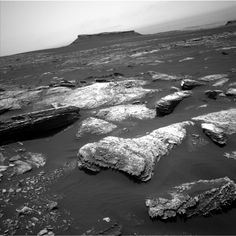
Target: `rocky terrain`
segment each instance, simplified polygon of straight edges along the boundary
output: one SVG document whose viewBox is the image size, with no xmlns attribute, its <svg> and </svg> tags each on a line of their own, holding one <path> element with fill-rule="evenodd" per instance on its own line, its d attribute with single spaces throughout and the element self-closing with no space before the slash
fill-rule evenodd
<svg viewBox="0 0 236 236">
<path fill-rule="evenodd" d="M 169 234 L 236 234 L 234 220 L 236 216 L 235 202 L 236 198 L 236 71 L 236 25 L 232 22 L 218 28 L 192 31 L 178 31 L 148 35 L 142 35 L 134 31 L 104 33 L 93 35 L 79 35 L 75 41 L 64 47 L 19 54 L 0 58 L 0 217 L 0 233 L 4 235 L 25 234 L 44 235 L 67 234 L 82 235 Z"/>
</svg>

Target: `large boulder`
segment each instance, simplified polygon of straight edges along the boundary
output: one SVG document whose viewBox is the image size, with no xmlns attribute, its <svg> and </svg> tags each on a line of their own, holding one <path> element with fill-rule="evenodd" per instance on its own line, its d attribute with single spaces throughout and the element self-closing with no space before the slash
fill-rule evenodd
<svg viewBox="0 0 236 236">
<path fill-rule="evenodd" d="M 4 142 L 11 141 L 15 141 L 22 138 L 26 138 L 28 136 L 37 136 L 44 135 L 50 131 L 63 127 L 72 123 L 79 118 L 79 107 L 68 106 L 70 107 L 65 107 L 55 108 L 33 112 L 28 113 L 3 119 L 0 122 L 0 140 Z"/>
<path fill-rule="evenodd" d="M 176 92 L 172 94 L 166 96 L 162 98 L 158 101 L 157 102 L 155 106 L 156 108 L 156 115 L 158 116 L 162 116 L 170 114 L 179 103 L 185 98 L 189 97 L 192 93 L 191 91 L 179 91 L 181 92 Z"/>
<path fill-rule="evenodd" d="M 122 138 L 109 136 L 97 142 L 87 144 L 80 148 L 78 155 L 78 166 L 95 172 L 101 171 L 101 168 L 113 168 L 127 173 L 135 177 L 140 180 L 145 181 L 150 180 L 154 169 L 155 162 L 165 155 L 173 148 L 177 145 L 181 144 L 186 135 L 186 131 L 185 127 L 192 124 L 190 121 L 183 122 L 174 124 L 155 130 L 149 134 L 138 138 Z"/>
<path fill-rule="evenodd" d="M 109 122 L 99 119 L 91 117 L 90 117 L 82 121 L 80 125 L 76 136 L 78 137 L 82 137 L 85 134 L 94 134 L 98 135 L 101 134 L 105 134 L 109 133 L 115 129 L 117 128 L 117 126 Z"/>
<path fill-rule="evenodd" d="M 97 117 L 102 118 L 108 121 L 122 121 L 127 119 L 131 119 L 133 118 L 142 120 L 145 119 L 150 119 L 155 118 L 156 114 L 155 110 L 147 108 L 145 104 L 134 104 L 136 105 L 130 104 L 126 104 L 128 105 L 119 105 L 102 109 L 99 110 L 96 114 Z"/>
<path fill-rule="evenodd" d="M 226 133 L 225 135 L 224 130 L 218 127 L 214 124 L 208 123 L 202 123 L 201 126 L 204 132 L 212 141 L 221 146 L 225 145 L 227 140 Z"/>
<path fill-rule="evenodd" d="M 194 182 L 189 183 L 185 183 L 174 188 L 162 194 L 163 196 L 154 197 L 146 199 L 146 205 L 148 209 L 149 216 L 152 218 L 158 218 L 163 220 L 167 220 L 178 216 L 182 216 L 188 218 L 194 216 L 205 216 L 210 214 L 216 211 L 221 211 L 225 208 L 229 207 L 235 202 L 236 198 L 236 184 L 231 180 L 228 177 L 210 180 L 201 180 Z"/>
<path fill-rule="evenodd" d="M 181 81 L 181 88 L 184 90 L 190 90 L 198 86 L 201 86 L 205 84 L 203 83 L 195 80 L 189 79 L 185 79 Z"/>
<path fill-rule="evenodd" d="M 227 134 L 231 134 L 229 135 L 236 133 L 236 110 L 235 108 L 231 108 L 233 109 L 223 110 L 218 112 L 214 112 L 196 117 L 192 118 L 192 120 L 197 121 L 199 121 L 205 123 L 210 123 L 215 125 L 219 128 L 223 129 L 224 133 Z"/>
</svg>

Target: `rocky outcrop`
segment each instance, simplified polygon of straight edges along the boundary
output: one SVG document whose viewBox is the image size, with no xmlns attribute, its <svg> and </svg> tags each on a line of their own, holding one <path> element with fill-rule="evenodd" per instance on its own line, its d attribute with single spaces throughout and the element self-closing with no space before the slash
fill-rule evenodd
<svg viewBox="0 0 236 236">
<path fill-rule="evenodd" d="M 150 119 L 155 118 L 156 114 L 155 110 L 147 108 L 145 104 L 139 104 L 135 105 L 131 104 L 126 104 L 128 105 L 120 105 L 102 109 L 97 112 L 96 111 L 96 116 L 100 118 L 104 119 L 108 121 L 122 121 L 128 119 L 139 119 L 141 120 L 146 119 Z"/>
<path fill-rule="evenodd" d="M 223 85 L 229 81 L 229 78 L 224 78 L 222 79 L 221 79 L 212 85 L 212 86 L 217 87 L 223 86 Z"/>
<path fill-rule="evenodd" d="M 79 107 L 68 106 L 70 107 L 62 107 L 57 109 L 55 108 L 33 112 L 28 113 L 3 119 L 0 122 L 0 140 L 5 142 L 14 140 L 18 140 L 18 138 L 25 138 L 29 135 L 38 136 L 43 135 L 49 131 L 57 129 L 63 127 L 72 123 L 79 118 Z"/>
<path fill-rule="evenodd" d="M 208 180 L 200 180 L 195 182 L 187 183 L 178 186 L 162 194 L 166 197 L 158 197 L 148 198 L 146 201 L 146 205 L 148 208 L 149 217 L 154 218 L 158 218 L 163 220 L 167 220 L 178 216 L 182 216 L 188 218 L 194 216 L 205 216 L 217 211 L 222 211 L 224 208 L 229 207 L 235 202 L 236 198 L 236 184 L 231 180 L 227 177 L 223 178 Z"/>
<path fill-rule="evenodd" d="M 155 81 L 161 80 L 168 81 L 173 81 L 180 80 L 181 78 L 180 76 L 165 74 L 166 73 L 161 73 L 154 71 L 149 71 L 145 73 L 150 76 L 151 76 L 152 80 Z"/>
<path fill-rule="evenodd" d="M 125 103 L 142 98 L 148 94 L 158 90 L 146 89 L 142 88 L 142 85 L 148 83 L 142 80 L 127 80 L 125 81 L 112 82 L 96 83 L 83 87 L 68 91 L 59 93 L 58 95 L 54 94 L 53 95 L 47 94 L 44 100 L 39 102 L 38 105 L 44 106 L 49 105 L 56 103 L 60 106 L 75 106 L 81 108 L 88 109 L 97 108 L 101 106 L 109 106 L 121 104 Z"/>
<path fill-rule="evenodd" d="M 226 78 L 228 75 L 226 74 L 215 74 L 211 75 L 208 75 L 200 78 L 199 80 L 202 81 L 209 82 L 218 80 Z"/>
<path fill-rule="evenodd" d="M 79 127 L 78 131 L 76 135 L 77 137 L 81 137 L 85 134 L 94 134 L 98 135 L 101 134 L 105 134 L 109 133 L 115 129 L 117 128 L 117 126 L 109 122 L 99 119 L 91 117 L 90 117 L 81 122 L 81 123 Z"/>
<path fill-rule="evenodd" d="M 181 81 L 181 88 L 184 90 L 191 90 L 196 87 L 199 86 L 201 86 L 205 84 L 203 83 L 195 80 L 189 79 L 185 79 Z"/>
<path fill-rule="evenodd" d="M 201 126 L 204 132 L 212 141 L 221 146 L 224 146 L 226 143 L 227 139 L 226 134 L 225 134 L 223 129 L 219 128 L 215 125 L 210 123 L 202 123 Z"/>
<path fill-rule="evenodd" d="M 233 109 L 224 110 L 217 112 L 210 113 L 205 115 L 203 115 L 196 117 L 192 118 L 192 120 L 206 123 L 210 123 L 215 125 L 219 128 L 223 129 L 224 133 L 227 134 L 232 134 L 236 133 L 236 110 L 235 108 L 231 108 Z"/>
<path fill-rule="evenodd" d="M 170 114 L 179 103 L 185 98 L 189 97 L 192 93 L 191 91 L 179 91 L 181 92 L 176 92 L 172 94 L 166 96 L 162 98 L 155 104 L 156 110 L 156 115 L 158 116 L 162 116 Z"/>
<path fill-rule="evenodd" d="M 78 155 L 78 166 L 92 171 L 97 172 L 101 170 L 101 168 L 112 168 L 129 174 L 140 180 L 145 181 L 150 180 L 153 172 L 155 162 L 165 155 L 173 148 L 181 143 L 186 135 L 186 131 L 185 127 L 193 123 L 185 121 L 187 122 L 178 123 L 155 130 L 149 134 L 138 138 L 128 139 L 110 136 L 103 139 L 98 142 L 89 143 L 80 148 Z"/>
<path fill-rule="evenodd" d="M 236 88 L 229 88 L 226 92 L 225 94 L 228 96 L 231 96 L 236 97 Z"/>
</svg>

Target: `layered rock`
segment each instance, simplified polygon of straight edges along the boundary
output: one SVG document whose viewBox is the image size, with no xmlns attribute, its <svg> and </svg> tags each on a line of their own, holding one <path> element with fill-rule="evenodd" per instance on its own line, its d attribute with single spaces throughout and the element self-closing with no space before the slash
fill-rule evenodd
<svg viewBox="0 0 236 236">
<path fill-rule="evenodd" d="M 181 88 L 184 90 L 190 90 L 198 86 L 201 86 L 205 84 L 203 83 L 195 80 L 189 79 L 185 79 L 181 81 Z"/>
<path fill-rule="evenodd" d="M 181 144 L 186 135 L 186 131 L 185 127 L 193 123 L 185 121 L 187 122 L 178 123 L 155 130 L 149 134 L 138 138 L 130 138 L 126 139 L 122 138 L 109 136 L 99 141 L 100 142 L 89 143 L 80 148 L 78 155 L 78 166 L 92 171 L 99 171 L 103 168 L 112 168 L 129 174 L 140 180 L 145 181 L 149 180 L 151 178 L 154 168 L 155 162 L 165 155 L 173 148 L 177 145 Z"/>
<path fill-rule="evenodd" d="M 236 110 L 235 108 L 231 108 L 233 109 L 224 110 L 217 112 L 210 113 L 205 115 L 203 115 L 196 117 L 192 118 L 192 120 L 197 121 L 214 124 L 215 125 L 219 128 L 223 129 L 224 133 L 227 134 L 231 134 L 236 133 Z"/>
<path fill-rule="evenodd" d="M 81 122 L 81 123 L 79 127 L 78 131 L 76 135 L 77 137 L 81 137 L 85 134 L 97 134 L 95 135 L 103 134 L 107 134 L 111 132 L 112 131 L 117 128 L 117 126 L 109 122 L 99 119 L 91 117 L 90 117 Z"/>
<path fill-rule="evenodd" d="M 162 194 L 166 197 L 158 197 L 148 198 L 146 201 L 146 205 L 148 208 L 148 212 L 151 218 L 158 218 L 163 220 L 167 220 L 179 216 L 183 216 L 187 218 L 194 216 L 205 216 L 210 214 L 216 211 L 222 211 L 224 208 L 229 207 L 235 202 L 236 198 L 236 184 L 231 180 L 228 177 L 210 180 L 200 180 L 195 182 L 187 183 L 178 186 Z"/>
<path fill-rule="evenodd" d="M 191 91 L 179 91 L 181 92 L 176 92 L 172 94 L 166 96 L 162 98 L 155 104 L 156 110 L 156 115 L 158 116 L 162 116 L 170 114 L 179 103 L 185 98 L 189 97 L 192 93 Z"/>
<path fill-rule="evenodd" d="M 0 140 L 5 142 L 9 140 L 16 140 L 20 137 L 26 138 L 27 135 L 33 135 L 35 136 L 40 135 L 44 135 L 46 132 L 63 127 L 72 123 L 79 118 L 79 107 L 68 106 L 70 107 L 62 107 L 57 109 L 55 108 L 33 112 L 28 113 L 3 119 L 0 122 Z"/>
<path fill-rule="evenodd" d="M 156 114 L 155 110 L 147 108 L 145 104 L 139 104 L 135 105 L 131 104 L 126 104 L 128 105 L 119 105 L 107 108 L 101 109 L 97 112 L 96 111 L 96 116 L 100 118 L 104 119 L 108 121 L 122 121 L 128 119 L 133 119 L 133 118 L 142 120 L 145 119 L 150 119 L 155 118 Z"/>
<path fill-rule="evenodd" d="M 212 141 L 221 146 L 225 145 L 227 140 L 226 134 L 225 134 L 223 129 L 219 128 L 215 125 L 210 123 L 202 123 L 201 126 L 204 132 Z"/>
<path fill-rule="evenodd" d="M 49 105 L 53 103 L 58 103 L 59 105 L 68 106 L 68 105 L 75 106 L 81 108 L 88 109 L 97 108 L 101 106 L 109 106 L 121 104 L 129 102 L 138 99 L 140 99 L 150 93 L 157 91 L 155 90 L 142 88 L 142 85 L 145 85 L 147 82 L 140 80 L 127 80 L 125 81 L 111 82 L 97 83 L 65 92 L 66 93 L 61 93 L 56 96 L 55 94 L 52 96 L 46 96 L 44 100 L 37 103 L 40 105 Z"/>
</svg>

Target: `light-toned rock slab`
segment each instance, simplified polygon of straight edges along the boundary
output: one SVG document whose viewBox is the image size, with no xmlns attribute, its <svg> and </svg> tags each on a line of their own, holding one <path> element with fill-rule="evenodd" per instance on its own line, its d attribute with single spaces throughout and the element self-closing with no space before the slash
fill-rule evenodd
<svg viewBox="0 0 236 236">
<path fill-rule="evenodd" d="M 125 105 L 119 105 L 99 110 L 96 114 L 97 117 L 104 119 L 108 121 L 122 121 L 128 119 L 138 119 L 142 120 L 147 119 L 151 119 L 155 118 L 156 114 L 155 110 L 147 108 L 145 104 L 138 104 L 136 105 L 129 104 Z"/>
<path fill-rule="evenodd" d="M 150 180 L 153 173 L 155 162 L 160 160 L 161 157 L 169 153 L 169 151 L 177 145 L 181 144 L 186 135 L 186 126 L 192 125 L 192 122 L 188 121 L 174 124 L 155 130 L 149 134 L 138 138 L 127 138 L 127 139 L 109 136 L 97 142 L 87 144 L 81 147 L 78 153 L 78 166 L 92 171 L 100 171 L 101 168 L 113 168 L 132 175 L 138 179 L 144 181 Z"/>
<path fill-rule="evenodd" d="M 81 122 L 81 123 L 79 127 L 78 131 L 76 135 L 77 137 L 81 137 L 85 134 L 94 134 L 98 135 L 101 134 L 105 134 L 109 133 L 115 129 L 117 128 L 117 126 L 109 122 L 99 119 L 91 117 L 90 117 Z"/>
</svg>

